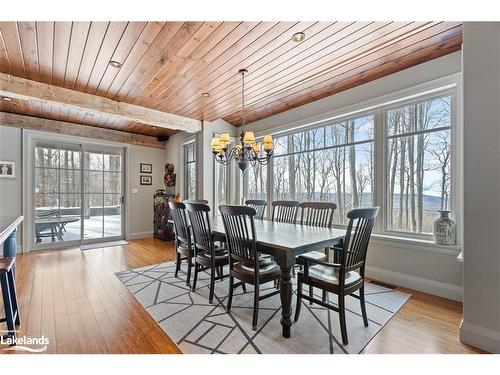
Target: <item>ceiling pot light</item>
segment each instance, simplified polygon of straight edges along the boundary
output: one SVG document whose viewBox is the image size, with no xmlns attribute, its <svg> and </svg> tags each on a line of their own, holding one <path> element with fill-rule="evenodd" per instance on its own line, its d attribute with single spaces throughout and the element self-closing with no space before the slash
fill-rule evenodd
<svg viewBox="0 0 500 375">
<path fill-rule="evenodd" d="M 295 42 L 302 42 L 305 38 L 306 36 L 304 32 L 298 32 L 294 34 L 293 33 L 292 40 Z"/>
<path fill-rule="evenodd" d="M 4 101 L 11 102 L 14 100 L 12 98 L 3 96 L 1 97 Z"/>
<path fill-rule="evenodd" d="M 210 97 L 210 93 L 208 92 L 204 92 L 203 94 L 202 92 L 202 97 Z"/>
<path fill-rule="evenodd" d="M 111 60 L 110 62 L 109 60 L 109 65 L 115 68 L 119 68 L 118 69 L 122 67 L 122 64 L 121 63 L 117 61 Z"/>
</svg>

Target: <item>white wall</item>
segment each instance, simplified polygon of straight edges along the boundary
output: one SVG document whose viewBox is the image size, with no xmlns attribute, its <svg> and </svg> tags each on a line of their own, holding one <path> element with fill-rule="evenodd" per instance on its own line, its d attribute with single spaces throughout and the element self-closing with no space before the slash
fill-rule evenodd
<svg viewBox="0 0 500 375">
<path fill-rule="evenodd" d="M 153 194 L 156 189 L 164 188 L 163 179 L 166 158 L 164 149 L 161 149 L 130 145 L 128 149 L 129 153 L 128 160 L 130 164 L 127 180 L 128 193 L 129 217 L 126 224 L 126 231 L 130 234 L 129 238 L 135 238 L 151 236 L 153 232 Z M 22 154 L 23 130 L 17 128 L 0 125 L 0 160 L 11 160 L 16 161 L 16 179 L 0 179 L 0 215 L 4 216 L 17 215 L 22 215 L 23 211 L 22 202 L 23 191 L 22 172 Z M 139 166 L 140 162 L 153 164 L 153 184 L 149 186 L 139 184 Z M 75 137 L 54 134 L 53 140 L 58 141 L 62 137 L 75 139 Z M 92 143 L 92 138 L 86 138 L 82 141 Z M 136 194 L 132 194 L 132 188 L 138 189 Z M 18 245 L 22 237 L 18 233 Z M 128 146 L 121 143 L 123 147 Z M 44 132 L 45 135 L 50 133 Z"/>
<path fill-rule="evenodd" d="M 492 352 L 500 353 L 500 201 L 500 23 L 465 23 L 464 28 L 463 66 L 464 82 L 464 206 L 465 210 L 464 233 L 464 295 L 463 320 L 460 331 L 460 336 L 462 341 Z"/>
<path fill-rule="evenodd" d="M 0 216 L 11 216 L 22 215 L 22 133 L 21 129 L 0 126 L 0 161 L 15 161 L 15 172 L 16 175 L 14 179 L 8 178 L 0 178 Z M 17 238 L 19 247 L 22 238 L 21 231 L 18 231 Z"/>
<path fill-rule="evenodd" d="M 131 145 L 129 149 L 130 154 L 129 163 L 129 186 L 128 190 L 130 215 L 129 216 L 129 238 L 139 238 L 152 236 L 153 232 L 153 195 L 157 189 L 165 188 L 163 180 L 164 176 L 165 158 L 165 150 L 162 149 Z M 152 185 L 140 185 L 140 163 L 148 163 L 153 165 L 152 181 Z M 137 189 L 137 193 L 132 193 L 132 189 Z"/>
<path fill-rule="evenodd" d="M 457 262 L 456 257 L 458 253 L 457 249 L 449 250 L 436 246 L 390 241 L 379 239 L 372 239 L 367 262 L 367 274 L 379 280 L 423 291 L 456 300 L 462 300 L 462 266 Z M 447 76 L 461 72 L 461 51 L 451 54 L 356 87 L 351 89 L 250 124 L 247 127 L 257 133 L 268 131 L 283 130 L 319 120 L 336 111 L 342 112 L 346 109 L 366 101 Z"/>
<path fill-rule="evenodd" d="M 176 193 L 180 193 L 182 199 L 184 199 L 183 195 L 184 189 L 183 158 L 183 154 L 182 145 L 192 139 L 196 139 L 197 145 L 197 151 L 196 155 L 197 161 L 197 198 L 209 200 L 211 205 L 214 197 L 214 176 L 213 157 L 210 147 L 210 143 L 212 138 L 215 133 L 227 132 L 233 137 L 237 137 L 239 133 L 238 129 L 225 121 L 221 119 L 211 122 L 204 122 L 202 130 L 196 134 L 191 134 L 183 132 L 177 133 L 170 137 L 166 147 L 166 158 L 168 163 L 174 163 L 177 175 L 176 188 Z M 235 184 L 231 184 L 233 189 L 231 199 L 234 203 L 237 191 L 233 188 Z"/>
</svg>

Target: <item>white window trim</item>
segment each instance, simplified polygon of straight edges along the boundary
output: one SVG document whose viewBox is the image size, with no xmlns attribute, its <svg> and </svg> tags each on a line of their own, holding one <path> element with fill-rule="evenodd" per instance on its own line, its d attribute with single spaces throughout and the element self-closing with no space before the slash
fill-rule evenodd
<svg viewBox="0 0 500 375">
<path fill-rule="evenodd" d="M 449 92 L 452 98 L 451 139 L 452 156 L 451 165 L 451 176 L 452 182 L 450 195 L 452 207 L 452 216 L 457 225 L 457 246 L 444 246 L 434 244 L 429 235 L 417 233 L 390 231 L 385 231 L 385 209 L 381 209 L 381 214 L 376 224 L 374 237 L 381 243 L 389 241 L 399 241 L 406 244 L 414 244 L 411 248 L 440 252 L 450 253 L 455 256 L 460 252 L 463 236 L 463 176 L 461 172 L 463 164 L 463 156 L 462 81 L 462 73 L 457 73 L 400 90 L 359 103 L 279 126 L 272 129 L 261 130 L 255 133 L 257 138 L 269 133 L 274 137 L 295 133 L 302 130 L 315 128 L 325 122 L 338 121 L 371 113 L 375 114 L 374 150 L 375 169 L 374 173 L 375 195 L 373 199 L 374 205 L 386 208 L 385 180 L 386 148 L 385 126 L 384 111 L 392 107 L 396 107 L 422 99 L 432 97 Z M 272 201 L 271 179 L 272 157 L 268 167 L 267 198 Z"/>
<path fill-rule="evenodd" d="M 183 200 L 187 199 L 186 195 L 187 189 L 187 185 L 186 176 L 187 172 L 186 163 L 187 163 L 186 158 L 186 146 L 193 144 L 195 149 L 193 150 L 194 156 L 194 160 L 196 173 L 195 194 L 195 200 L 198 196 L 198 162 L 199 160 L 197 150 L 197 144 L 195 136 L 190 137 L 181 144 L 181 164 L 183 168 L 182 179 L 181 183 Z"/>
</svg>

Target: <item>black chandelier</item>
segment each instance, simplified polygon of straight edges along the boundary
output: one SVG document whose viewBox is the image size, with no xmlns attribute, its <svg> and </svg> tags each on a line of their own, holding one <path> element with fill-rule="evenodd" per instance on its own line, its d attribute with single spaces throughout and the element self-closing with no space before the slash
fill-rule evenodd
<svg viewBox="0 0 500 375">
<path fill-rule="evenodd" d="M 245 69 L 238 70 L 242 80 L 242 130 L 240 136 L 240 142 L 230 149 L 231 142 L 229 133 L 223 133 L 218 137 L 213 137 L 211 143 L 212 152 L 216 161 L 223 165 L 228 165 L 233 159 L 237 162 L 240 169 L 243 173 L 251 167 L 258 165 L 266 165 L 269 161 L 273 153 L 273 140 L 271 135 L 266 135 L 263 137 L 262 144 L 256 142 L 254 133 L 250 131 L 245 131 L 245 103 L 244 99 L 245 81 L 244 82 L 245 74 L 249 72 Z"/>
</svg>

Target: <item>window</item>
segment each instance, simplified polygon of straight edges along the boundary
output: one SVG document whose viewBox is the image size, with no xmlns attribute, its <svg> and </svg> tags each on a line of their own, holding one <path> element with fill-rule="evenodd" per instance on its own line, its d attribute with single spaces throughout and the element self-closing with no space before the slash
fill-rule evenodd
<svg viewBox="0 0 500 375">
<path fill-rule="evenodd" d="M 192 142 L 184 145 L 184 169 L 185 173 L 184 186 L 184 199 L 196 199 L 196 186 L 197 182 L 196 175 L 196 142 Z"/>
<path fill-rule="evenodd" d="M 229 179 L 229 175 L 230 171 L 229 169 L 230 165 L 222 165 L 214 160 L 214 177 L 215 175 L 214 184 L 214 196 L 215 206 L 214 215 L 219 215 L 218 206 L 224 204 L 230 204 Z"/>
<path fill-rule="evenodd" d="M 275 154 L 272 165 L 273 185 L 272 200 L 293 199 L 300 201 L 327 201 L 337 203 L 337 208 L 334 218 L 334 224 L 346 224 L 346 213 L 352 208 L 372 205 L 373 170 L 374 132 L 374 114 L 369 114 L 347 119 L 343 121 L 328 123 L 323 126 L 275 138 Z M 249 177 L 249 182 L 256 180 Z"/>
<path fill-rule="evenodd" d="M 433 222 L 438 217 L 437 210 L 449 210 L 451 201 L 451 96 L 448 95 L 412 103 L 385 111 L 387 169 L 386 188 L 387 199 L 386 214 L 386 229 L 390 231 L 397 231 L 421 233 L 432 233 Z"/>
<path fill-rule="evenodd" d="M 328 201 L 337 204 L 334 216 L 334 224 L 342 226 L 347 224 L 346 214 L 353 208 L 367 206 L 378 206 L 382 208 L 376 226 L 376 232 L 430 238 L 434 221 L 438 216 L 438 210 L 452 210 L 454 189 L 452 172 L 453 152 L 452 143 L 454 92 L 450 84 L 445 90 L 432 89 L 432 93 L 410 93 L 412 99 L 393 97 L 390 103 L 371 106 L 369 111 L 325 121 L 320 124 L 274 135 L 275 148 L 273 157 L 267 167 L 252 168 L 245 175 L 245 199 L 252 199 L 314 201 Z"/>
</svg>

